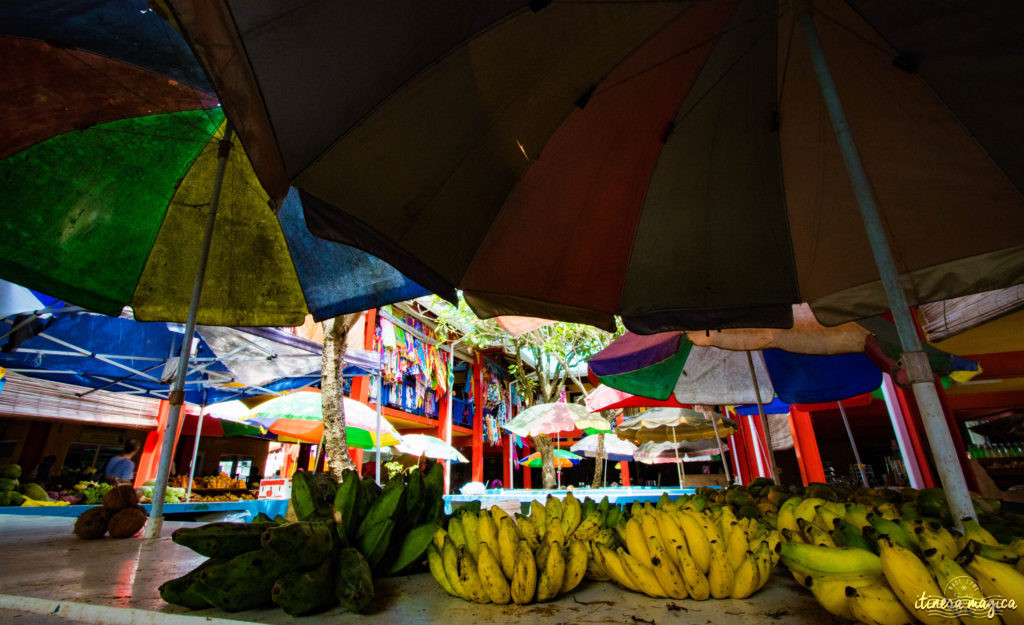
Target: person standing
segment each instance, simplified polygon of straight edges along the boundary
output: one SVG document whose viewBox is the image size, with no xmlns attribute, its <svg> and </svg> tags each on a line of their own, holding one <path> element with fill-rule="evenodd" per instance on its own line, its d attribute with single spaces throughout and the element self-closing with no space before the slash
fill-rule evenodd
<svg viewBox="0 0 1024 625">
<path fill-rule="evenodd" d="M 122 453 L 110 459 L 107 463 L 104 470 L 104 477 L 119 484 L 130 484 L 134 478 L 136 468 L 133 459 L 141 447 L 139 443 L 136 439 L 128 439 L 125 443 Z"/>
</svg>

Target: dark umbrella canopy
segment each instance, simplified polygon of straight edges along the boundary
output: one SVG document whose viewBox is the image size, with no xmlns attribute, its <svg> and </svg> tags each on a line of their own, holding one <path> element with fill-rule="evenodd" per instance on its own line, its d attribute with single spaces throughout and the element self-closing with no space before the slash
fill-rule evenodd
<svg viewBox="0 0 1024 625">
<path fill-rule="evenodd" d="M 830 324 L 877 313 L 888 308 L 801 30 L 795 27 L 792 4 L 763 0 L 700 2 L 480 2 L 360 4 L 287 0 L 269 6 L 238 0 L 168 0 L 169 5 L 206 67 L 264 182 L 282 191 L 291 180 L 303 193 L 307 221 L 315 234 L 374 251 L 428 288 L 459 286 L 479 315 L 518 314 L 608 325 L 616 313 L 635 331 L 788 325 L 791 304 L 808 300 L 821 320 Z M 883 223 L 911 304 L 1024 281 L 1024 164 L 1019 147 L 1024 141 L 1024 40 L 1014 26 L 1024 19 L 1020 3 L 816 1 L 811 10 L 850 125 L 880 205 Z"/>
<path fill-rule="evenodd" d="M 81 0 L 0 3 L 0 97 L 5 105 L 0 121 L 0 184 L 5 206 L 0 228 L 0 276 L 98 312 L 115 315 L 131 304 L 138 319 L 185 321 L 215 184 L 220 138 L 225 135 L 225 116 L 199 64 L 181 36 L 143 0 L 96 2 Z M 270 201 L 236 137 L 225 171 L 198 322 L 213 325 L 277 326 L 300 325 L 308 312 L 320 320 L 428 293 L 392 267 L 361 250 L 313 237 L 306 228 L 297 191 Z"/>
</svg>

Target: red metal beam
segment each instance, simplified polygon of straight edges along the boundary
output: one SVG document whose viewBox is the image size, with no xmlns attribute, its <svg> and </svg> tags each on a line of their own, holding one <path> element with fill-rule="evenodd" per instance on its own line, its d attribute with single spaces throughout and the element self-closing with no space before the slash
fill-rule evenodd
<svg viewBox="0 0 1024 625">
<path fill-rule="evenodd" d="M 794 444 L 794 448 L 800 468 L 803 481 L 805 486 L 812 482 L 825 482 L 825 476 L 814 431 L 810 413 L 790 408 L 790 423 Z"/>
<path fill-rule="evenodd" d="M 472 481 L 483 482 L 483 412 L 484 404 L 483 373 L 484 369 L 482 356 L 478 351 L 474 357 L 473 370 L 474 414 L 472 432 L 472 455 L 471 459 L 472 469 Z"/>
</svg>

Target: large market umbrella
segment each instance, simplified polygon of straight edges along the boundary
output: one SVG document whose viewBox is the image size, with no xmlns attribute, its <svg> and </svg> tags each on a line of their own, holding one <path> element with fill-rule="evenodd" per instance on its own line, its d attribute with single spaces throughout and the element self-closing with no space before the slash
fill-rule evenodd
<svg viewBox="0 0 1024 625">
<path fill-rule="evenodd" d="M 1016 3 L 975 5 L 927 0 L 910 5 L 862 0 L 574 3 L 519 1 L 448 3 L 443 11 L 417 2 L 384 3 L 371 10 L 339 0 L 278 2 L 271 8 L 238 0 L 166 0 L 198 53 L 255 158 L 255 168 L 277 198 L 292 180 L 304 193 L 307 220 L 317 235 L 374 249 L 423 285 L 459 285 L 479 316 L 515 314 L 611 326 L 614 313 L 633 331 L 788 326 L 791 304 L 807 301 L 828 325 L 893 309 L 931 444 L 956 517 L 974 514 L 907 305 L 1006 286 L 1024 281 L 1024 173 L 1017 147 L 1023 143 L 1024 42 L 1011 27 L 1021 18 Z M 457 232 L 459 245 L 438 245 Z"/>
<path fill-rule="evenodd" d="M 562 402 L 553 402 L 534 405 L 518 414 L 503 427 L 519 437 L 530 437 L 541 434 L 556 434 L 577 430 L 596 432 L 610 432 L 611 427 L 608 421 L 579 404 Z M 560 472 L 557 476 L 560 484 Z"/>
<path fill-rule="evenodd" d="M 407 434 L 402 436 L 402 441 L 393 448 L 397 452 L 418 457 L 424 456 L 439 460 L 449 460 L 455 462 L 468 462 L 467 458 L 456 449 L 439 438 L 427 435 L 417 434 Z"/>
<path fill-rule="evenodd" d="M 280 396 L 256 406 L 244 420 L 247 424 L 259 424 L 268 431 L 281 437 L 317 444 L 322 441 L 324 431 L 321 394 L 317 392 L 298 391 Z M 377 427 L 378 415 L 374 409 L 359 401 L 345 396 L 344 401 L 347 442 L 348 446 L 366 449 L 398 445 L 403 439 L 396 429 L 383 417 L 380 421 L 380 436 L 378 442 Z"/>
<path fill-rule="evenodd" d="M 355 250 L 313 238 L 304 226 L 298 195 L 276 187 L 272 199 L 254 175 L 252 166 L 195 57 L 176 29 L 141 0 L 101 2 L 46 0 L 28 3 L 5 3 L 0 9 L 0 65 L 5 77 L 0 91 L 6 106 L 0 122 L 0 173 L 7 210 L 0 226 L 0 276 L 91 310 L 116 315 L 128 304 L 140 320 L 188 321 L 181 345 L 190 345 L 195 325 L 300 326 L 308 312 L 320 320 L 427 292 L 382 261 Z M 164 437 L 147 535 L 159 536 L 173 437 Z M 177 428 L 187 360 L 182 357 L 172 391 L 168 428 Z"/>
<path fill-rule="evenodd" d="M 554 402 L 534 405 L 524 410 L 518 414 L 503 427 L 519 437 L 530 437 L 540 434 L 553 434 L 578 430 L 612 431 L 609 423 L 599 415 L 588 411 L 586 407 L 579 404 L 560 402 Z"/>
<path fill-rule="evenodd" d="M 617 437 L 606 436 L 604 443 L 605 459 L 614 461 L 633 460 L 633 453 L 637 450 L 637 446 L 631 442 Z M 589 457 L 597 457 L 598 439 L 603 434 L 591 434 L 582 438 L 570 447 L 570 451 Z"/>
<path fill-rule="evenodd" d="M 582 460 L 582 457 L 571 452 L 559 449 L 554 451 L 555 459 L 555 464 L 557 468 L 568 468 L 575 465 Z M 538 468 L 542 466 L 541 452 L 535 452 L 522 459 L 519 463 L 522 466 L 533 468 Z"/>
</svg>

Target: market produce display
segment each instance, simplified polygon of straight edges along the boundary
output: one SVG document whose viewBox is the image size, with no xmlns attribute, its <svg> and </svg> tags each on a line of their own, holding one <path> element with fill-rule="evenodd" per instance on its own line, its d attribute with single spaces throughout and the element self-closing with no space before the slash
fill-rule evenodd
<svg viewBox="0 0 1024 625">
<path fill-rule="evenodd" d="M 496 505 L 489 511 L 479 511 L 473 506 L 463 506 L 449 519 L 447 529 L 438 529 L 428 550 L 430 570 L 438 584 L 449 594 L 480 603 L 528 603 L 546 601 L 573 590 L 583 579 L 612 580 L 627 589 L 652 596 L 678 599 L 745 598 L 765 585 L 777 560 L 778 533 L 752 518 L 738 519 L 729 505 L 706 509 L 705 495 L 687 496 L 674 501 L 665 496 L 656 505 L 636 503 L 628 507 L 612 506 L 608 501 L 578 500 L 570 491 L 563 500 L 549 495 L 544 503 L 532 501 L 529 514 L 511 517 Z"/>
<path fill-rule="evenodd" d="M 124 485 L 108 489 L 102 497 L 102 505 L 91 508 L 77 517 L 72 533 L 86 540 L 99 539 L 108 533 L 112 538 L 126 538 L 136 535 L 145 524 L 147 517 L 145 509 L 139 506 L 136 491 L 132 486 Z"/>
<path fill-rule="evenodd" d="M 954 527 L 941 489 L 856 489 L 842 502 L 839 491 L 817 484 L 800 496 L 789 497 L 779 508 L 776 521 L 783 538 L 781 549 L 782 561 L 801 585 L 810 590 L 825 610 L 840 618 L 875 625 L 901 625 L 917 622 L 933 625 L 980 622 L 1024 625 L 1024 610 L 1019 609 L 1024 599 L 1024 519 L 1019 515 L 998 512 L 998 501 L 978 498 L 975 502 L 982 522 L 964 518 L 962 534 Z"/>
<path fill-rule="evenodd" d="M 396 477 L 380 488 L 371 477 L 362 478 L 354 471 L 347 471 L 340 485 L 325 475 L 298 471 L 292 478 L 291 510 L 296 520 L 292 522 L 260 516 L 251 523 L 215 523 L 175 531 L 172 540 L 210 559 L 182 577 L 167 581 L 159 588 L 163 600 L 195 610 L 213 606 L 230 612 L 277 605 L 292 615 L 313 614 L 339 604 L 349 611 L 365 612 L 374 596 L 374 577 L 397 574 L 422 568 L 427 547 L 443 519 L 443 467 L 437 463 L 426 476 L 414 469 L 400 479 Z"/>
<path fill-rule="evenodd" d="M 45 506 L 66 506 L 71 504 L 71 499 L 60 497 L 52 497 L 41 485 L 34 483 L 21 483 L 22 470 L 20 466 L 16 464 L 0 465 L 0 506 L 40 507 Z"/>
</svg>

